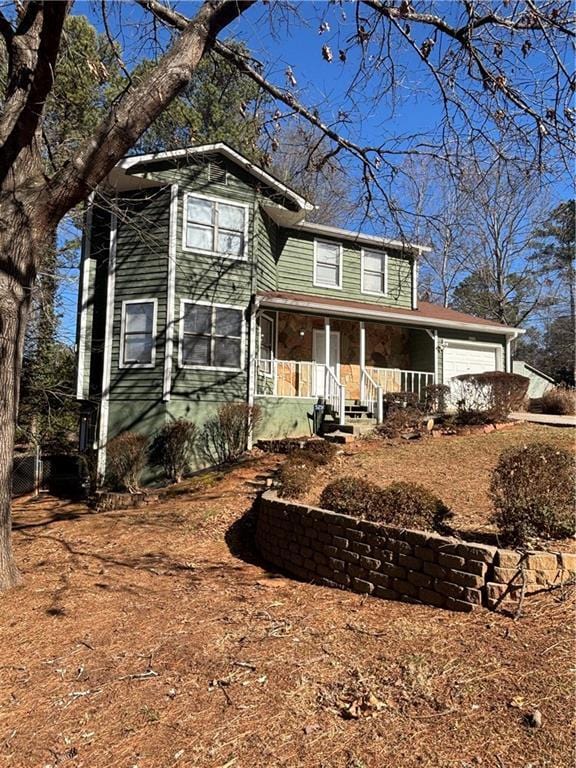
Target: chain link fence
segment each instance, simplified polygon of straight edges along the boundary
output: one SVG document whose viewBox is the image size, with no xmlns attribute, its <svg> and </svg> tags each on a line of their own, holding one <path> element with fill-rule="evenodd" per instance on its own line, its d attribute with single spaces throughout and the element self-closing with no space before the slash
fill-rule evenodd
<svg viewBox="0 0 576 768">
<path fill-rule="evenodd" d="M 87 484 L 87 473 L 85 461 L 82 456 L 71 454 L 41 454 L 39 450 L 35 452 L 29 452 L 15 455 L 13 461 L 12 486 L 12 496 L 16 497 L 46 491 L 58 496 L 70 498 L 78 498 L 85 495 Z"/>
</svg>

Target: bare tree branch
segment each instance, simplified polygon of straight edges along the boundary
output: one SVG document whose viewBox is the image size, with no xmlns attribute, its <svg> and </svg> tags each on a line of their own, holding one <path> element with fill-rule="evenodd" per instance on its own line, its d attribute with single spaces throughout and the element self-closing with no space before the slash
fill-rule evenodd
<svg viewBox="0 0 576 768">
<path fill-rule="evenodd" d="M 182 34 L 160 61 L 137 86 L 129 90 L 110 110 L 93 134 L 51 180 L 48 184 L 50 216 L 56 220 L 97 186 L 137 140 L 190 80 L 199 62 L 206 51 L 214 47 L 218 33 L 253 4 L 254 0 L 240 0 L 236 3 L 223 0 L 208 0 L 201 7 L 196 16 L 182 27 Z M 148 0 L 143 6 L 150 9 L 155 0 Z"/>
</svg>

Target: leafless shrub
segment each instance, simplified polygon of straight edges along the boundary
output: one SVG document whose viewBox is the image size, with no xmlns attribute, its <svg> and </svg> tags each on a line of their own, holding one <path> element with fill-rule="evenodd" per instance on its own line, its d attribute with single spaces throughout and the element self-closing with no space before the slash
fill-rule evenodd
<svg viewBox="0 0 576 768">
<path fill-rule="evenodd" d="M 450 391 L 449 386 L 441 384 L 427 385 L 424 390 L 425 401 L 424 408 L 426 413 L 444 413 L 446 410 L 447 401 Z"/>
<path fill-rule="evenodd" d="M 180 482 L 184 476 L 190 469 L 193 451 L 197 436 L 197 428 L 195 424 L 185 419 L 179 419 L 164 426 L 154 441 L 153 450 L 153 457 L 163 467 L 168 478 L 173 482 Z"/>
<path fill-rule="evenodd" d="M 561 385 L 550 390 L 543 395 L 541 399 L 542 409 L 543 413 L 559 415 L 572 415 L 576 414 L 576 389 Z"/>
<path fill-rule="evenodd" d="M 524 545 L 533 537 L 538 536 L 552 539 L 573 536 L 575 532 L 576 487 L 574 481 L 575 459 L 569 451 L 544 443 L 533 443 L 524 447 L 508 449 L 502 453 L 493 474 L 490 489 L 490 493 L 495 509 L 494 521 L 505 538 L 512 543 Z"/>
<path fill-rule="evenodd" d="M 106 450 L 107 456 L 107 467 L 106 484 L 115 490 L 126 490 L 132 493 L 138 491 L 141 475 L 146 465 L 148 454 L 148 440 L 146 436 L 131 432 L 124 432 L 108 442 Z"/>
<path fill-rule="evenodd" d="M 246 450 L 249 436 L 257 427 L 262 419 L 262 411 L 260 407 L 242 402 L 232 402 L 221 405 L 218 409 L 216 415 L 207 421 L 202 431 L 200 439 L 200 449 L 204 458 L 212 464 L 224 464 L 236 462 Z"/>
</svg>

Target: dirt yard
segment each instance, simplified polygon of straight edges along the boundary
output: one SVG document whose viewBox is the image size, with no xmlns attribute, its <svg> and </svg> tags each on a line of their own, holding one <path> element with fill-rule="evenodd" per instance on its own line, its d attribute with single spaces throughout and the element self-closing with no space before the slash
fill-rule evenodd
<svg viewBox="0 0 576 768">
<path fill-rule="evenodd" d="M 15 516 L 15 549 L 24 578 L 23 586 L 0 597 L 0 767 L 5 768 L 189 768 L 401 768 L 408 767 L 467 768 L 568 768 L 572 766 L 574 691 L 572 676 L 574 601 L 568 591 L 530 597 L 520 620 L 482 610 L 466 615 L 381 600 L 296 582 L 265 570 L 248 547 L 250 523 L 240 519 L 251 506 L 261 480 L 274 467 L 275 457 L 266 457 L 193 490 L 194 484 L 143 510 L 94 514 L 83 506 L 45 498 L 18 504 Z M 434 445 L 382 448 L 381 479 L 402 472 L 425 473 L 449 502 L 463 501 L 469 513 L 479 506 L 474 494 L 494 457 L 490 435 L 465 443 L 445 443 L 460 471 L 440 475 L 411 458 L 411 451 L 435 450 Z M 536 434 L 521 428 L 494 437 L 506 441 Z M 543 725 L 533 729 L 525 718 L 538 708 Z M 352 460 L 365 461 L 359 448 Z"/>
</svg>

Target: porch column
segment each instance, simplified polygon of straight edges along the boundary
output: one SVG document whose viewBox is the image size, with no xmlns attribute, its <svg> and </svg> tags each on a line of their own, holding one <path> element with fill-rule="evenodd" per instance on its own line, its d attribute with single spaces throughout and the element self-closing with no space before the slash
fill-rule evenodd
<svg viewBox="0 0 576 768">
<path fill-rule="evenodd" d="M 325 358 L 324 381 L 324 396 L 326 399 L 328 392 L 328 367 L 330 363 L 330 319 L 327 317 L 324 318 L 325 342 Z"/>
<path fill-rule="evenodd" d="M 365 391 L 364 373 L 366 358 L 366 340 L 365 323 L 361 320 L 359 326 L 360 334 L 359 356 L 360 370 L 360 400 L 362 404 L 365 397 Z"/>
</svg>

